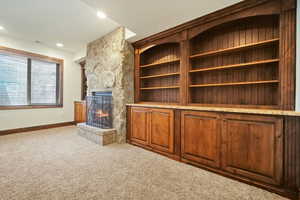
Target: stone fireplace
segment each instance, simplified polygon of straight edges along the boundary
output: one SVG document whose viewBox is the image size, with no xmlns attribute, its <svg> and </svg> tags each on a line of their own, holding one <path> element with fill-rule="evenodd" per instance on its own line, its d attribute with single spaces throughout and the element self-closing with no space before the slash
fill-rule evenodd
<svg viewBox="0 0 300 200">
<path fill-rule="evenodd" d="M 121 27 L 106 35 L 88 44 L 87 48 L 86 67 L 86 73 L 88 89 L 88 98 L 97 98 L 97 92 L 111 92 L 112 102 L 113 107 L 112 112 L 112 126 L 113 130 L 116 130 L 116 141 L 119 143 L 126 142 L 126 103 L 133 103 L 134 93 L 133 75 L 134 65 L 134 50 L 131 44 L 125 40 L 125 28 Z M 104 120 L 105 111 L 98 109 L 97 113 L 90 113 L 91 116 L 102 116 Z M 87 99 L 87 104 L 89 104 L 89 99 Z"/>
</svg>

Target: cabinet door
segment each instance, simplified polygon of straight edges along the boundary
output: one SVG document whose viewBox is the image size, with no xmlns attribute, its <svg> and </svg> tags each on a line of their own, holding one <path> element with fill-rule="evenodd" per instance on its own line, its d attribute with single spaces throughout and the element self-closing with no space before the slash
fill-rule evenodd
<svg viewBox="0 0 300 200">
<path fill-rule="evenodd" d="M 80 123 L 84 122 L 82 118 L 83 112 L 83 108 L 82 103 L 78 102 L 74 102 L 74 113 L 75 117 L 74 120 L 76 123 Z"/>
<path fill-rule="evenodd" d="M 149 144 L 148 143 L 148 135 L 149 117 L 150 113 L 148 109 L 144 108 L 133 107 L 131 110 L 131 141 L 145 145 Z"/>
<path fill-rule="evenodd" d="M 254 116 L 246 115 L 225 115 L 222 129 L 223 157 L 222 164 L 224 169 L 235 174 L 272 184 L 279 185 L 281 181 L 282 173 L 282 119 L 273 117 Z"/>
<path fill-rule="evenodd" d="M 171 153 L 174 153 L 174 115 L 172 110 L 164 109 L 152 109 L 151 114 L 150 136 L 150 146 L 154 149 Z"/>
<path fill-rule="evenodd" d="M 183 111 L 181 115 L 181 145 L 182 157 L 186 159 L 200 163 L 208 166 L 215 167 L 220 167 L 220 133 L 220 122 L 218 115 L 214 113 L 196 112 L 187 111 Z"/>
<path fill-rule="evenodd" d="M 74 116 L 75 114 L 74 121 L 77 123 L 81 123 L 86 122 L 86 106 L 85 102 L 75 102 L 74 105 Z"/>
</svg>

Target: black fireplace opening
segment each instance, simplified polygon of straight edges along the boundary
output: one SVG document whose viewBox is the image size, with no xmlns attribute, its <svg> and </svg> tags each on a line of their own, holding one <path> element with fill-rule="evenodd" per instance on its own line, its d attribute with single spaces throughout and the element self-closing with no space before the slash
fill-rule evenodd
<svg viewBox="0 0 300 200">
<path fill-rule="evenodd" d="M 86 99 L 87 120 L 87 125 L 88 125 L 104 129 L 111 129 L 112 127 L 112 113 L 113 109 L 112 100 L 112 92 L 110 91 L 106 91 L 102 92 L 92 92 L 92 96 L 87 96 Z"/>
</svg>

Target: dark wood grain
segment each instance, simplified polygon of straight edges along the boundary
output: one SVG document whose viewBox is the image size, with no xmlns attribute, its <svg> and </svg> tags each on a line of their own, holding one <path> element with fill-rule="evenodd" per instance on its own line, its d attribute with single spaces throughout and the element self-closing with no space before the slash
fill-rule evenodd
<svg viewBox="0 0 300 200">
<path fill-rule="evenodd" d="M 280 73 L 279 71 L 281 82 L 281 90 L 280 88 L 281 93 L 280 97 L 281 101 L 281 105 L 282 109 L 289 110 L 294 110 L 295 106 L 295 86 L 296 54 L 296 12 L 293 8 L 292 10 L 288 10 L 282 11 L 280 19 L 280 38 L 281 36 L 280 45 Z"/>
<path fill-rule="evenodd" d="M 269 84 L 272 83 L 280 83 L 278 75 L 278 44 L 279 39 L 278 30 L 278 16 L 258 16 L 256 17 L 246 18 L 217 26 L 202 33 L 191 39 L 190 43 L 191 45 L 190 53 L 191 63 L 190 78 L 189 103 L 206 104 L 214 105 L 219 104 L 226 106 L 236 105 L 251 106 L 255 105 L 260 106 L 272 106 L 276 107 L 280 104 L 278 100 L 279 95 L 278 91 L 279 85 Z M 272 61 L 276 60 L 277 62 L 269 62 Z M 226 88 L 223 86 L 231 86 Z M 210 88 L 202 88 L 204 87 L 212 87 Z"/>
<path fill-rule="evenodd" d="M 298 117 L 285 117 L 284 128 L 284 139 L 285 143 L 284 156 L 284 184 L 286 188 L 291 188 L 295 190 L 299 189 L 300 187 L 300 118 Z"/>
<path fill-rule="evenodd" d="M 180 101 L 180 75 L 181 69 L 180 58 L 180 47 L 179 43 L 171 42 L 159 44 L 154 45 L 150 45 L 141 50 L 140 57 L 139 69 L 136 70 L 139 71 L 139 76 L 137 79 L 140 85 L 140 101 L 160 102 L 179 103 Z"/>
<path fill-rule="evenodd" d="M 188 159 L 216 168 L 220 167 L 220 129 L 220 123 L 218 119 L 218 115 L 211 113 L 199 112 L 187 111 L 183 111 L 181 115 L 181 146 L 182 158 Z"/>
<path fill-rule="evenodd" d="M 150 135 L 150 139 L 149 143 L 152 148 L 161 151 L 163 151 L 174 154 L 174 114 L 173 110 L 159 109 L 152 109 L 151 112 L 151 116 Z"/>
<path fill-rule="evenodd" d="M 87 70 L 85 68 L 86 62 L 85 60 L 79 63 L 81 67 L 81 100 L 85 100 L 87 95 L 87 79 L 85 71 Z"/>
<path fill-rule="evenodd" d="M 148 109 L 144 108 L 132 108 L 131 111 L 131 131 L 130 140 L 144 145 L 148 145 L 149 143 L 149 122 L 150 118 Z"/>
<path fill-rule="evenodd" d="M 283 139 L 282 135 L 283 129 L 283 120 L 279 118 L 273 117 L 242 115 L 225 114 L 222 129 L 222 162 L 224 170 L 228 171 L 232 173 L 271 184 L 280 185 L 282 180 L 283 144 Z"/>
</svg>

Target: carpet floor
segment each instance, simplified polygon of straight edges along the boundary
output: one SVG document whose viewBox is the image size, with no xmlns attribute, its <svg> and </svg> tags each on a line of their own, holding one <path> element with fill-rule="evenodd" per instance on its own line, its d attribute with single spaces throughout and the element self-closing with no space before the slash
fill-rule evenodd
<svg viewBox="0 0 300 200">
<path fill-rule="evenodd" d="M 103 147 L 97 145 L 77 135 L 75 126 L 58 128 L 20 134 L 0 136 L 0 200 L 65 200 L 69 199 L 74 200 L 131 200 L 158 200 L 162 199 L 169 200 L 230 200 L 234 199 L 243 200 L 252 200 L 256 199 L 263 200 L 280 200 L 284 198 L 277 195 L 249 185 L 238 182 L 192 166 L 169 159 L 165 157 L 128 144 L 115 144 Z"/>
</svg>

